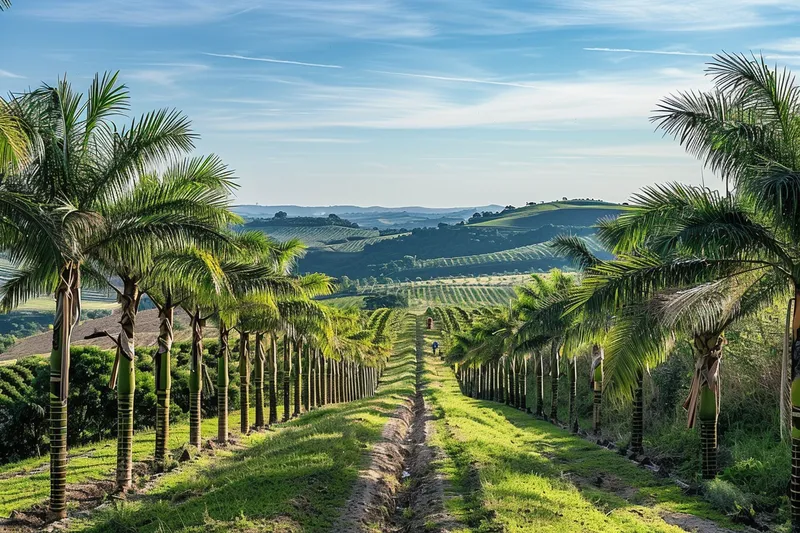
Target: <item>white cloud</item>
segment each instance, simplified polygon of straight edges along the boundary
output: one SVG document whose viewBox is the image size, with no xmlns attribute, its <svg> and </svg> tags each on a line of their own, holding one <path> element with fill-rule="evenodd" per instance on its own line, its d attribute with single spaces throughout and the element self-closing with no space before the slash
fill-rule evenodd
<svg viewBox="0 0 800 533">
<path fill-rule="evenodd" d="M 709 31 L 788 24 L 800 17 L 800 7 L 784 0 L 695 0 L 691 2 L 677 2 L 673 0 L 543 0 L 524 4 L 511 0 L 367 0 L 228 0 L 224 2 L 205 0 L 142 0 L 135 2 L 124 0 L 51 0 L 20 9 L 51 20 L 74 22 L 89 20 L 135 26 L 174 26 L 216 22 L 245 13 L 266 32 L 304 38 L 335 37 L 349 39 L 418 39 L 444 34 L 470 34 L 493 35 L 525 33 L 536 29 L 576 26 L 609 26 L 664 31 Z"/>
<path fill-rule="evenodd" d="M 715 54 L 705 53 L 690 52 L 680 51 L 654 50 L 641 50 L 625 48 L 613 48 L 591 47 L 585 47 L 584 50 L 589 51 L 621 53 L 649 54 L 660 55 L 690 56 L 709 57 L 713 57 Z"/>
<path fill-rule="evenodd" d="M 321 68 L 337 69 L 341 69 L 342 67 L 338 65 L 328 64 L 323 64 L 303 62 L 270 58 L 254 57 L 229 54 L 207 53 L 203 51 L 203 55 L 216 57 L 250 61 L 272 63 Z"/>
<path fill-rule="evenodd" d="M 257 105 L 218 110 L 201 118 L 209 128 L 230 131 L 263 131 L 326 128 L 419 129 L 486 127 L 528 128 L 538 126 L 565 128 L 584 127 L 588 124 L 601 129 L 627 128 L 634 124 L 644 126 L 658 101 L 673 90 L 708 87 L 709 81 L 701 72 L 687 73 L 678 70 L 664 71 L 655 70 L 645 73 L 638 71 L 611 77 L 567 78 L 524 83 L 510 87 L 496 86 L 465 94 L 439 82 L 451 78 L 437 76 L 428 83 L 415 83 L 404 86 L 334 86 L 310 83 L 292 89 L 276 107 L 281 109 L 266 116 L 257 116 L 261 107 Z M 453 78 L 455 83 L 461 83 L 461 78 Z"/>
<path fill-rule="evenodd" d="M 6 70 L 0 69 L 0 77 L 18 79 L 24 79 L 25 77 Z"/>
</svg>

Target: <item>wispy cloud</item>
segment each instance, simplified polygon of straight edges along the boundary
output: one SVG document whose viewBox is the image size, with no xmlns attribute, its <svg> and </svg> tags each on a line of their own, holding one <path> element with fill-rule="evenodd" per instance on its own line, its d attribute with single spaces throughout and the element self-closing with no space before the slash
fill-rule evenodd
<svg viewBox="0 0 800 533">
<path fill-rule="evenodd" d="M 623 53 L 646 54 L 680 56 L 712 57 L 715 54 L 707 53 L 690 52 L 682 51 L 654 50 L 645 50 L 625 48 L 586 47 L 582 49 L 588 51 L 602 52 Z"/>
<path fill-rule="evenodd" d="M 276 59 L 272 58 L 254 57 L 231 54 L 224 54 L 203 52 L 203 55 L 216 57 L 250 61 L 272 63 L 310 67 L 334 69 L 340 69 L 344 67 L 338 65 L 302 62 L 298 61 Z"/>
<path fill-rule="evenodd" d="M 455 77 L 435 75 L 418 74 L 401 72 L 374 70 L 368 70 L 368 72 L 397 76 L 454 82 L 480 84 L 534 89 L 536 87 L 532 85 L 514 82 L 506 82 L 472 78 Z"/>
<path fill-rule="evenodd" d="M 0 69 L 0 77 L 7 78 L 20 79 L 24 79 L 25 77 L 21 75 L 16 74 L 7 70 Z"/>
<path fill-rule="evenodd" d="M 676 2 L 672 0 L 543 0 L 523 3 L 513 0 L 429 0 L 425 2 L 409 2 L 392 0 L 229 0 L 220 3 L 203 0 L 140 0 L 136 3 L 125 0 L 42 0 L 34 7 L 23 7 L 22 11 L 52 20 L 68 22 L 100 21 L 130 26 L 174 26 L 217 22 L 246 13 L 266 32 L 296 37 L 299 30 L 308 38 L 387 39 L 422 39 L 440 35 L 496 35 L 525 33 L 542 28 L 600 26 L 645 29 L 649 31 L 710 31 L 769 26 L 789 23 L 800 19 L 800 7 L 784 0 L 696 0 L 692 2 Z"/>
<path fill-rule="evenodd" d="M 389 87 L 382 85 L 368 86 L 307 84 L 286 95 L 280 111 L 267 116 L 259 115 L 259 106 L 220 110 L 213 116 L 204 116 L 209 129 L 245 131 L 311 130 L 321 128 L 408 129 L 442 129 L 490 127 L 527 128 L 542 126 L 565 128 L 625 129 L 634 125 L 650 129 L 647 118 L 658 101 L 672 90 L 690 88 L 706 88 L 710 82 L 701 72 L 688 74 L 681 72 L 655 69 L 645 73 L 637 71 L 609 77 L 597 76 L 583 79 L 570 76 L 532 83 L 502 84 L 484 92 L 472 94 L 467 100 L 451 87 L 436 83 L 423 84 L 415 83 Z"/>
<path fill-rule="evenodd" d="M 223 2 L 200 0 L 139 0 L 135 2 L 124 0 L 73 0 L 66 2 L 59 0 L 38 2 L 35 7 L 20 6 L 23 13 L 30 13 L 42 18 L 64 22 L 80 22 L 93 21 L 113 23 L 129 26 L 181 26 L 214 22 L 242 14 L 257 8 L 262 3 L 256 0 L 227 0 Z"/>
</svg>

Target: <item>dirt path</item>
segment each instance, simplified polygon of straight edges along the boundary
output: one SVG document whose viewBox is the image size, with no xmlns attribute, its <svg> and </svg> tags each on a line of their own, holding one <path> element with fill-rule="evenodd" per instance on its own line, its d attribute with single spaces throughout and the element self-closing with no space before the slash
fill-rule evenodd
<svg viewBox="0 0 800 533">
<path fill-rule="evenodd" d="M 387 530 L 395 533 L 421 531 L 432 532 L 445 532 L 463 527 L 445 510 L 444 481 L 436 468 L 437 460 L 441 458 L 442 451 L 428 444 L 434 430 L 432 411 L 425 401 L 423 391 L 426 384 L 423 379 L 424 373 L 424 342 L 420 317 L 416 323 L 416 392 L 413 405 L 413 417 L 404 447 L 406 453 L 402 474 L 402 483 L 396 499 L 396 505 Z"/>
</svg>

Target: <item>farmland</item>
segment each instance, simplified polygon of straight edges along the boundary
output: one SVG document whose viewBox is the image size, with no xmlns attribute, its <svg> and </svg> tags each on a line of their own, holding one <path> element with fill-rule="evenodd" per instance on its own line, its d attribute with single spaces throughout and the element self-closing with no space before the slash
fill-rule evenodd
<svg viewBox="0 0 800 533">
<path fill-rule="evenodd" d="M 376 238 L 380 236 L 377 230 L 344 227 L 340 226 L 288 226 L 274 226 L 254 228 L 262 231 L 277 240 L 284 241 L 294 238 L 301 240 L 310 248 L 320 248 L 330 244 L 343 244 L 349 240 Z"/>
<path fill-rule="evenodd" d="M 508 211 L 487 220 L 472 222 L 472 226 L 517 229 L 528 229 L 542 226 L 547 224 L 577 226 L 590 226 L 598 219 L 619 214 L 624 208 L 618 204 L 593 201 L 573 201 L 552 202 L 527 206 Z"/>
<path fill-rule="evenodd" d="M 527 280 L 528 275 L 519 275 L 451 278 L 406 282 L 400 282 L 370 285 L 359 289 L 357 295 L 345 295 L 324 301 L 339 306 L 358 305 L 365 296 L 379 294 L 394 294 L 406 297 L 411 308 L 423 308 L 440 305 L 450 305 L 468 307 L 476 307 L 490 305 L 506 305 L 515 295 L 514 287 L 519 286 Z"/>
</svg>

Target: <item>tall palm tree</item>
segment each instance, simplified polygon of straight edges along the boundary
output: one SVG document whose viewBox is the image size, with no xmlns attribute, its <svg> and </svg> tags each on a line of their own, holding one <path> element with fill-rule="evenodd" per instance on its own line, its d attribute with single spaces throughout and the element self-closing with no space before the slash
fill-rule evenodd
<svg viewBox="0 0 800 533">
<path fill-rule="evenodd" d="M 141 176 L 136 186 L 120 195 L 114 203 L 102 208 L 101 213 L 109 223 L 108 237 L 103 236 L 90 250 L 91 266 L 108 276 L 116 276 L 123 282 L 121 290 L 112 285 L 121 304 L 120 331 L 116 339 L 117 354 L 110 382 L 112 388 L 116 385 L 118 396 L 118 450 L 117 489 L 123 491 L 131 486 L 132 478 L 133 401 L 135 389 L 135 325 L 140 299 L 154 279 L 153 275 L 158 255 L 193 244 L 212 246 L 224 239 L 223 233 L 228 225 L 239 220 L 228 208 L 232 174 L 216 156 L 190 159 L 173 164 L 162 175 L 150 174 Z M 116 225 L 129 224 L 135 220 L 135 233 L 116 238 Z M 193 330 L 203 326 L 196 307 L 190 314 Z M 200 351 L 195 357 L 202 357 L 202 343 L 193 334 L 193 352 Z"/>
<path fill-rule="evenodd" d="M 551 350 L 550 370 L 551 374 L 551 400 L 550 419 L 554 422 L 558 420 L 558 410 L 559 360 L 563 357 L 567 359 L 569 374 L 569 428 L 577 432 L 576 389 L 577 385 L 576 362 L 576 354 L 587 337 L 587 332 L 593 329 L 585 328 L 579 312 L 568 312 L 570 292 L 575 284 L 575 278 L 554 269 L 547 278 L 537 275 L 533 275 L 530 283 L 518 289 L 517 311 L 520 315 L 522 323 L 518 330 L 515 350 L 527 352 L 549 346 Z"/>
<path fill-rule="evenodd" d="M 76 94 L 66 79 L 14 97 L 7 104 L 36 149 L 0 182 L 0 217 L 4 221 L 0 245 L 19 269 L 2 288 L 0 305 L 9 310 L 28 298 L 44 293 L 55 293 L 56 306 L 51 357 L 50 432 L 51 460 L 51 487 L 50 512 L 55 519 L 66 516 L 66 439 L 69 351 L 72 332 L 80 314 L 81 270 L 93 249 L 109 239 L 137 239 L 142 233 L 137 220 L 113 223 L 104 219 L 103 210 L 115 203 L 119 194 L 131 188 L 142 171 L 165 163 L 174 155 L 192 148 L 194 138 L 187 119 L 176 111 L 161 110 L 149 113 L 120 130 L 114 123 L 129 110 L 129 93 L 114 74 L 96 75 L 86 95 Z M 82 280 L 91 282 L 94 276 L 84 275 Z"/>
</svg>

